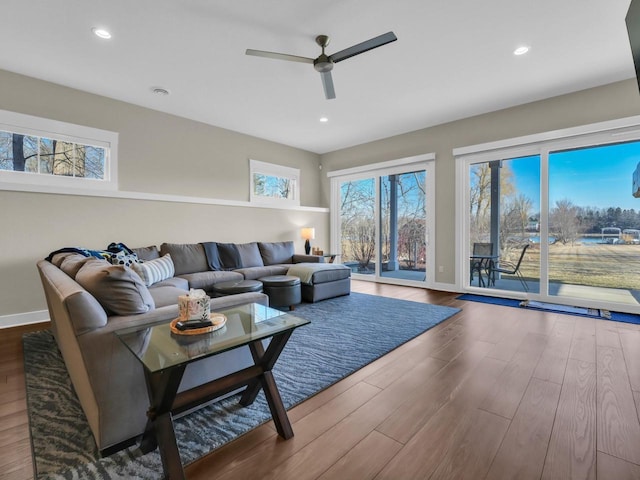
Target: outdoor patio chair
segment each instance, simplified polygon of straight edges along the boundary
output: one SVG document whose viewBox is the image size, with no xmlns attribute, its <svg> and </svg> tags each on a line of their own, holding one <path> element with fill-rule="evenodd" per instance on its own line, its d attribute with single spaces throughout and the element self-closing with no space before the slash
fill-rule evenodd
<svg viewBox="0 0 640 480">
<path fill-rule="evenodd" d="M 526 251 L 530 245 L 526 244 L 522 249 L 520 256 L 516 264 L 511 262 L 503 261 L 505 262 L 500 261 L 496 264 L 492 270 L 492 277 L 497 273 L 502 273 L 510 275 L 516 275 L 520 281 L 525 291 L 529 291 L 528 285 L 525 280 L 520 271 L 520 266 Z"/>
<path fill-rule="evenodd" d="M 493 253 L 493 243 L 474 243 L 470 263 L 470 285 L 473 281 L 474 273 L 478 273 L 478 286 L 484 286 L 483 275 L 483 270 L 488 279 L 490 279 L 489 263 L 486 258 L 473 258 L 476 257 L 490 257 Z"/>
</svg>

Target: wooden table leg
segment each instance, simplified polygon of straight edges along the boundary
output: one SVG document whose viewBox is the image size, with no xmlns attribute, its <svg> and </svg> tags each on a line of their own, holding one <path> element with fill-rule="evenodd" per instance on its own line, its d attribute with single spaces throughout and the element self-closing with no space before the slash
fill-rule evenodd
<svg viewBox="0 0 640 480">
<path fill-rule="evenodd" d="M 171 480 L 184 480 L 185 478 L 175 434 L 171 409 L 186 366 L 183 365 L 150 375 L 145 369 L 145 373 L 150 399 L 150 406 L 147 425 L 140 447 L 143 453 L 148 453 L 158 447 L 162 462 L 165 478 Z"/>
<path fill-rule="evenodd" d="M 273 336 L 266 352 L 260 340 L 249 345 L 255 364 L 263 368 L 263 373 L 248 385 L 240 400 L 240 404 L 244 406 L 250 405 L 255 399 L 261 387 L 264 390 L 266 399 L 277 430 L 280 436 L 285 439 L 293 438 L 293 431 L 276 384 L 271 371 L 291 335 L 292 331 L 289 331 Z"/>
</svg>

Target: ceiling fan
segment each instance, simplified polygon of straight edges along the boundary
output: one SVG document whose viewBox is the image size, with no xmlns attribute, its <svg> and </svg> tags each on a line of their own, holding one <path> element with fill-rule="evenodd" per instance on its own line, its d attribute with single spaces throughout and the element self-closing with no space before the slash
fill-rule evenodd
<svg viewBox="0 0 640 480">
<path fill-rule="evenodd" d="M 247 49 L 245 54 L 256 56 L 297 62 L 306 63 L 313 63 L 314 69 L 320 73 L 326 99 L 335 99 L 335 91 L 331 74 L 334 64 L 352 57 L 397 40 L 397 38 L 393 32 L 386 33 L 350 47 L 328 56 L 325 53 L 325 48 L 329 43 L 329 37 L 325 35 L 318 35 L 315 40 L 318 45 L 322 48 L 322 53 L 316 59 L 305 57 L 272 52 L 259 50 Z"/>
</svg>

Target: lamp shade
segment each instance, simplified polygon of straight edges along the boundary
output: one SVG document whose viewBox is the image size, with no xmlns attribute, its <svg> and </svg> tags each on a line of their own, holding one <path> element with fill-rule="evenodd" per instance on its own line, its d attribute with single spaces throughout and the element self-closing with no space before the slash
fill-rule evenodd
<svg viewBox="0 0 640 480">
<path fill-rule="evenodd" d="M 301 238 L 305 240 L 308 240 L 315 239 L 315 228 L 311 227 L 305 227 L 301 229 Z"/>
</svg>

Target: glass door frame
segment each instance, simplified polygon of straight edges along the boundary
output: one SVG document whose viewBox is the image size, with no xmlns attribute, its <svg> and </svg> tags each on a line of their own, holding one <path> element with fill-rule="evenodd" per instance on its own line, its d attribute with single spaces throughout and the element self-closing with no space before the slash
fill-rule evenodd
<svg viewBox="0 0 640 480">
<path fill-rule="evenodd" d="M 589 127 L 568 130 L 571 134 L 563 135 L 561 131 L 531 136 L 535 138 L 544 137 L 535 142 L 523 142 L 519 144 L 506 145 L 501 148 L 488 148 L 493 144 L 486 144 L 486 150 L 467 153 L 460 149 L 460 154 L 454 153 L 456 164 L 456 253 L 456 285 L 460 291 L 484 295 L 521 299 L 529 299 L 552 303 L 563 303 L 581 307 L 603 309 L 640 314 L 640 307 L 606 301 L 554 295 L 549 295 L 549 242 L 540 241 L 540 289 L 539 293 L 509 291 L 471 285 L 469 281 L 469 261 L 470 249 L 469 245 L 470 229 L 469 209 L 470 205 L 470 182 L 469 165 L 497 160 L 507 160 L 532 155 L 540 155 L 540 239 L 549 239 L 549 155 L 554 152 L 640 141 L 640 124 L 589 131 Z"/>
<path fill-rule="evenodd" d="M 375 227 L 375 246 L 376 252 L 375 273 L 371 275 L 352 273 L 352 279 L 409 286 L 425 287 L 429 288 L 434 283 L 435 267 L 435 246 L 431 239 L 433 237 L 435 217 L 435 190 L 434 165 L 435 155 L 431 153 L 422 155 L 362 166 L 328 173 L 331 183 L 330 224 L 331 228 L 330 243 L 332 252 L 341 252 L 340 201 L 340 186 L 341 182 L 368 179 L 373 179 L 375 184 L 375 200 L 374 205 Z M 385 176 L 406 173 L 425 170 L 425 204 L 426 226 L 425 230 L 426 260 L 425 281 L 420 281 L 385 277 L 381 275 L 380 266 L 380 179 Z"/>
</svg>

